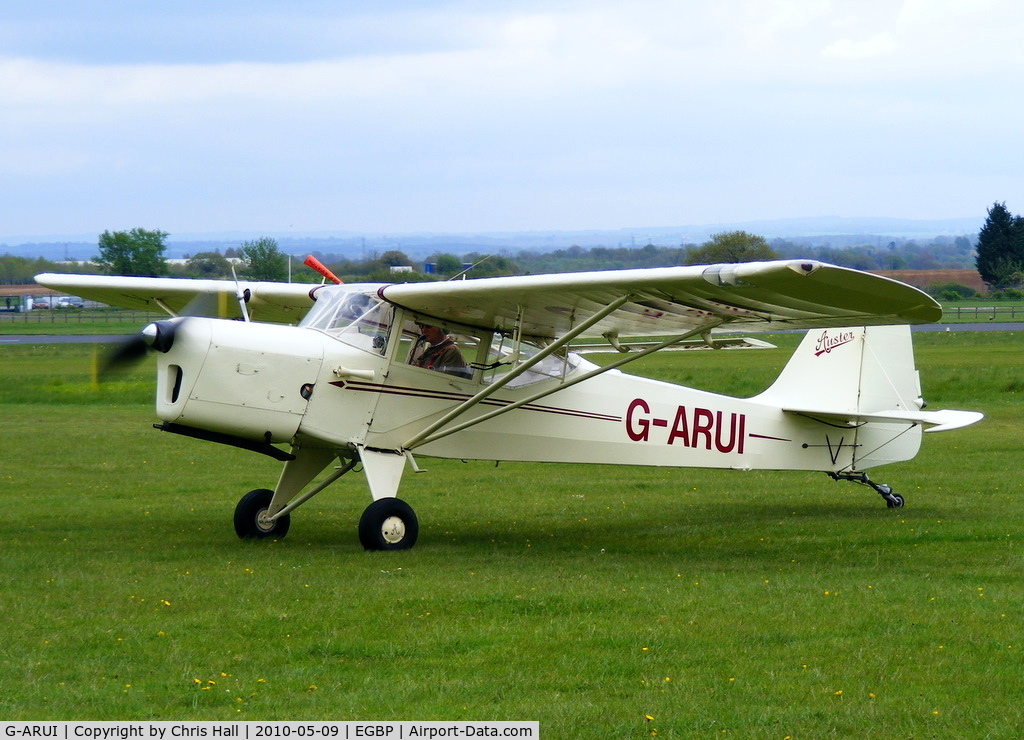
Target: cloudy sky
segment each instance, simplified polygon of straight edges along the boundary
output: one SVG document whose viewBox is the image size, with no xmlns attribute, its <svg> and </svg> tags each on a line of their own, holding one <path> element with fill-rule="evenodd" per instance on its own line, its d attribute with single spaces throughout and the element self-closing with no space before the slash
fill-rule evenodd
<svg viewBox="0 0 1024 740">
<path fill-rule="evenodd" d="M 0 237 L 93 233 L 139 226 L 176 233 L 353 231 L 378 233 L 606 229 L 829 215 L 928 218 L 979 216 L 997 199 L 1014 212 L 1024 211 L 1024 11 L 1017 0 L 884 0 L 548 1 L 179 0 L 169 3 L 36 0 L 7 4 L 0 19 Z"/>
</svg>

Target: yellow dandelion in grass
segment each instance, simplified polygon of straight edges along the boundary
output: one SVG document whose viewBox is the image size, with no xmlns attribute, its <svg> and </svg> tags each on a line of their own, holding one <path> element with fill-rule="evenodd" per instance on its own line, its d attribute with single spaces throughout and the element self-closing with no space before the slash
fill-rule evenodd
<svg viewBox="0 0 1024 740">
<path fill-rule="evenodd" d="M 839 696 L 843 695 L 843 691 L 841 690 L 839 690 L 835 692 L 834 693 L 835 696 Z"/>
<path fill-rule="evenodd" d="M 647 722 L 649 722 L 654 721 L 654 717 L 648 714 L 649 715 L 645 715 L 645 718 Z"/>
<path fill-rule="evenodd" d="M 310 685 L 307 690 L 311 692 L 317 691 L 318 689 L 319 688 L 315 685 Z"/>
<path fill-rule="evenodd" d="M 199 685 L 203 682 L 201 680 L 197 678 L 193 678 L 192 681 L 195 685 Z"/>
</svg>

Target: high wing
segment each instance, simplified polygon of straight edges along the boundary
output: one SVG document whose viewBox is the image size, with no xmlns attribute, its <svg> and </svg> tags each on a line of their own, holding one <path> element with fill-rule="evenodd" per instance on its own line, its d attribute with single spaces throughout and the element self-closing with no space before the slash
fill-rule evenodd
<svg viewBox="0 0 1024 740">
<path fill-rule="evenodd" d="M 773 349 L 777 346 L 759 339 L 734 335 L 721 335 L 713 337 L 709 336 L 704 338 L 691 340 L 682 340 L 675 342 L 665 349 L 675 351 L 695 351 L 729 349 Z M 643 341 L 620 342 L 616 340 L 614 343 L 589 342 L 569 345 L 569 350 L 579 354 L 640 351 L 659 344 L 657 340 Z"/>
<path fill-rule="evenodd" d="M 522 335 L 554 339 L 577 327 L 619 300 L 623 304 L 578 335 L 582 337 L 654 336 L 679 334 L 723 323 L 749 331 L 772 331 L 818 327 L 930 323 L 941 318 L 941 307 L 934 299 L 914 287 L 880 276 L 810 260 L 782 260 L 778 261 L 494 278 L 436 283 L 393 284 L 379 290 L 385 300 L 436 318 L 483 328 L 510 331 L 520 323 Z"/>
<path fill-rule="evenodd" d="M 241 313 L 235 291 L 248 292 L 247 309 L 254 321 L 281 323 L 297 323 L 314 303 L 313 293 L 320 285 L 292 283 L 257 282 L 191 279 L 107 276 L 45 273 L 36 276 L 36 282 L 43 286 L 108 305 L 144 311 L 163 311 L 176 315 L 189 306 L 189 314 L 226 318 L 240 318 Z"/>
<path fill-rule="evenodd" d="M 622 304 L 579 334 L 578 338 L 674 335 L 719 324 L 751 331 L 771 331 L 817 327 L 929 323 L 941 318 L 940 304 L 920 290 L 891 279 L 815 261 L 779 261 L 491 278 L 448 282 L 392 284 L 379 289 L 383 299 L 428 316 L 490 330 L 519 331 L 526 336 L 554 339 L 579 326 L 617 301 Z M 248 310 L 256 321 L 297 323 L 314 303 L 318 285 L 260 282 L 102 276 L 43 273 L 35 278 L 38 284 L 112 306 L 179 313 L 199 295 L 209 299 L 202 310 L 189 312 L 234 319 L 241 316 L 235 290 L 248 291 Z"/>
</svg>

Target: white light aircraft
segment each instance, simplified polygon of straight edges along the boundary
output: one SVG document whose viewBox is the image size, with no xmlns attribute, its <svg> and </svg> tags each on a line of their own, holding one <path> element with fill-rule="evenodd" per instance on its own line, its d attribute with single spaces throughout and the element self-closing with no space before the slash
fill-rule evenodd
<svg viewBox="0 0 1024 740">
<path fill-rule="evenodd" d="M 118 353 L 120 359 L 155 351 L 157 362 L 156 413 L 160 430 L 257 451 L 285 463 L 275 487 L 245 493 L 235 508 L 234 525 L 240 538 L 283 537 L 294 509 L 361 464 L 372 499 L 359 521 L 359 541 L 370 550 L 408 549 L 417 541 L 418 523 L 412 507 L 396 497 L 405 468 L 419 472 L 416 456 L 497 461 L 534 461 L 707 468 L 817 471 L 872 487 L 892 508 L 904 505 L 902 497 L 867 477 L 867 469 L 915 457 L 923 433 L 954 429 L 982 419 L 977 411 L 924 410 L 908 325 L 938 321 L 942 308 L 924 292 L 890 279 L 814 261 L 795 260 L 400 284 L 300 284 L 42 274 L 36 282 L 67 293 L 121 307 L 166 311 L 170 318 L 150 324 Z M 714 348 L 721 329 L 759 331 L 810 330 L 773 385 L 754 398 L 735 398 L 624 374 L 617 368 L 649 353 L 695 340 Z M 623 354 L 599 368 L 570 350 L 573 341 L 602 338 Z M 629 338 L 658 339 L 630 352 Z"/>
</svg>

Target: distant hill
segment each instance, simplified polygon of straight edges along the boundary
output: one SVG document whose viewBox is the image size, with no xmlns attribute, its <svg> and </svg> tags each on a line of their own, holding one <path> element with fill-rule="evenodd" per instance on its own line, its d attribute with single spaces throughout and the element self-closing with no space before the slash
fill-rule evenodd
<svg viewBox="0 0 1024 740">
<path fill-rule="evenodd" d="M 890 241 L 927 240 L 937 236 L 976 236 L 984 221 L 984 217 L 925 220 L 890 218 L 856 218 L 829 216 L 823 217 L 757 220 L 685 226 L 633 227 L 614 230 L 595 230 L 453 233 L 359 234 L 351 232 L 284 233 L 250 232 L 170 234 L 166 257 L 178 258 L 204 251 L 223 251 L 237 247 L 244 241 L 266 236 L 274 238 L 285 253 L 300 255 L 316 252 L 341 256 L 356 260 L 391 250 L 400 250 L 416 260 L 441 251 L 459 255 L 473 252 L 514 254 L 520 251 L 546 252 L 573 246 L 640 247 L 650 243 L 661 247 L 703 243 L 714 233 L 742 230 L 772 239 L 782 238 L 795 243 L 837 248 L 866 245 L 884 245 Z M 0 236 L 0 254 L 52 260 L 87 260 L 96 255 L 98 238 L 79 234 L 67 236 Z"/>
</svg>

